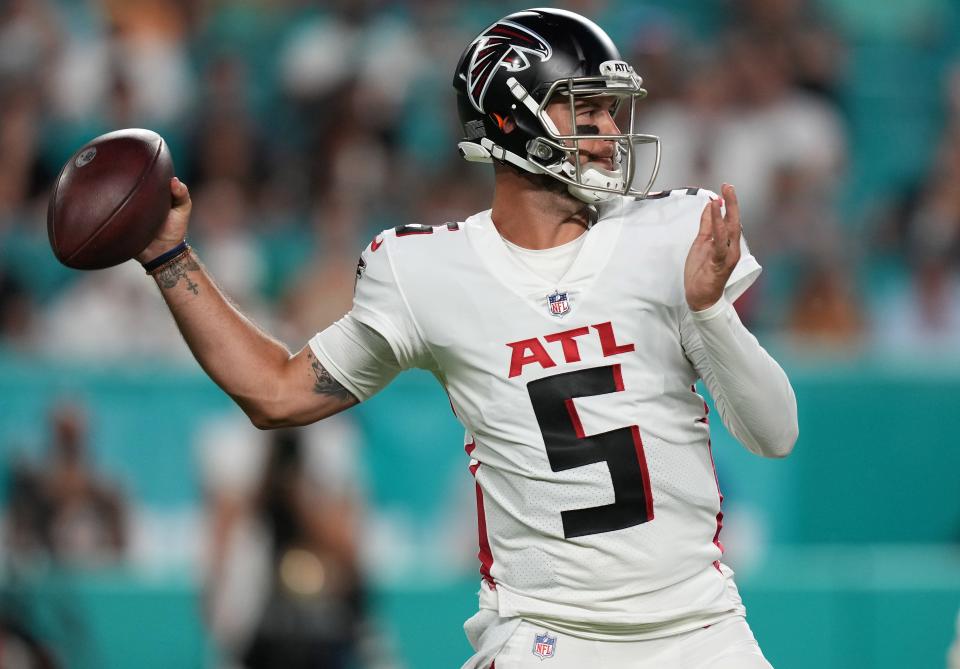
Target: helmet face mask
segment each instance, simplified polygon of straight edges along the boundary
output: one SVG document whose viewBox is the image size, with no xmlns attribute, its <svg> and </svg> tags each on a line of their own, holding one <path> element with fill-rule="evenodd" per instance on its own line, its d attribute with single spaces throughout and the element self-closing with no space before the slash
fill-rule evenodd
<svg viewBox="0 0 960 669">
<path fill-rule="evenodd" d="M 527 148 L 530 159 L 553 177 L 567 184 L 572 194 L 584 201 L 595 202 L 605 200 L 615 194 L 644 197 L 652 187 L 660 162 L 659 137 L 635 132 L 636 103 L 647 95 L 647 91 L 641 87 L 642 82 L 624 62 L 615 65 L 625 65 L 629 78 L 624 81 L 602 77 L 584 77 L 563 79 L 553 82 L 537 107 L 536 115 L 543 129 L 544 135 L 530 141 Z M 620 109 L 627 110 L 626 131 L 602 135 L 595 126 L 577 125 L 577 102 L 597 98 L 614 98 L 609 111 L 611 117 L 616 117 Z M 581 142 L 609 141 L 614 143 L 613 170 L 604 169 L 583 159 Z M 640 189 L 632 187 L 635 177 L 638 145 L 653 144 L 656 152 L 655 165 L 645 185 Z M 562 134 L 546 110 L 554 101 L 565 100 L 569 112 L 571 133 Z M 554 159 L 550 162 L 543 159 L 549 154 Z"/>
<path fill-rule="evenodd" d="M 459 146 L 464 159 L 484 162 L 503 161 L 535 174 L 546 174 L 566 184 L 570 193 L 584 202 L 595 203 L 620 195 L 646 196 L 655 180 L 660 160 L 659 137 L 635 132 L 635 106 L 646 94 L 641 78 L 622 60 L 609 38 L 599 27 L 579 15 L 561 10 L 539 9 L 514 13 L 489 27 L 474 40 L 462 56 L 454 80 L 466 136 Z M 618 108 L 627 111 L 626 131 L 600 135 L 598 127 L 577 125 L 577 103 L 601 97 L 611 98 L 610 115 L 615 115 Z M 583 142 L 613 142 L 612 170 L 584 160 Z M 653 144 L 656 152 L 653 168 L 643 187 L 633 187 L 639 145 Z M 566 101 L 569 111 L 569 130 L 562 133 L 546 109 L 557 101 Z M 508 116 L 514 123 L 503 123 Z"/>
</svg>

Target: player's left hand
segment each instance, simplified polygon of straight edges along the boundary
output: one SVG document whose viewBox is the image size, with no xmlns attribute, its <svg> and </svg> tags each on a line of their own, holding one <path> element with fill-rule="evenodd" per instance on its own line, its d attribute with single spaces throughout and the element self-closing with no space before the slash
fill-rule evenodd
<svg viewBox="0 0 960 669">
<path fill-rule="evenodd" d="M 721 197 L 710 201 L 703 210 L 698 233 L 687 256 L 684 271 L 684 280 L 686 300 L 691 310 L 702 311 L 714 305 L 721 297 L 727 282 L 741 255 L 740 240 L 742 232 L 737 197 L 734 187 L 724 183 L 721 189 Z M 725 203 L 726 211 L 724 216 L 721 208 Z"/>
</svg>

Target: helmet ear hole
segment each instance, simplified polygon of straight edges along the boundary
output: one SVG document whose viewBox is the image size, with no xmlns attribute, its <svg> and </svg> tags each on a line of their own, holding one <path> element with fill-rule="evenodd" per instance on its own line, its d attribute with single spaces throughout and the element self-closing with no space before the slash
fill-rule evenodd
<svg viewBox="0 0 960 669">
<path fill-rule="evenodd" d="M 529 158 L 534 161 L 543 166 L 552 165 L 560 162 L 564 159 L 564 154 L 543 142 L 540 138 L 535 138 L 527 143 L 526 147 Z"/>
</svg>

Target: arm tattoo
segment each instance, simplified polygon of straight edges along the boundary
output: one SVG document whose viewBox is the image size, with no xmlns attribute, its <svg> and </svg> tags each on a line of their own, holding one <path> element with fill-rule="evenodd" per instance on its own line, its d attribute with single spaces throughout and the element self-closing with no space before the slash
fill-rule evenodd
<svg viewBox="0 0 960 669">
<path fill-rule="evenodd" d="M 189 252 L 157 271 L 156 278 L 159 284 L 162 289 L 170 289 L 174 287 L 183 279 L 186 281 L 186 289 L 196 295 L 199 293 L 199 286 L 188 275 L 188 271 L 198 271 L 200 267 L 198 263 Z"/>
<path fill-rule="evenodd" d="M 329 395 L 344 401 L 351 401 L 356 402 L 354 396 L 341 384 L 329 374 L 329 373 L 315 357 L 311 351 L 308 355 L 313 373 L 315 376 L 314 393 L 320 395 Z"/>
</svg>

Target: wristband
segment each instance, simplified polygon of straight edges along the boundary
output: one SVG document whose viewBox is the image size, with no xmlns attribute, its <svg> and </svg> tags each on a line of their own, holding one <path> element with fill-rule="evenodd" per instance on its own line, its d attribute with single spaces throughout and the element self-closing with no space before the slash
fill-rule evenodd
<svg viewBox="0 0 960 669">
<path fill-rule="evenodd" d="M 162 267 L 190 251 L 190 247 L 184 239 L 180 244 L 148 262 L 142 264 L 147 274 L 150 275 L 154 273 Z"/>
</svg>

